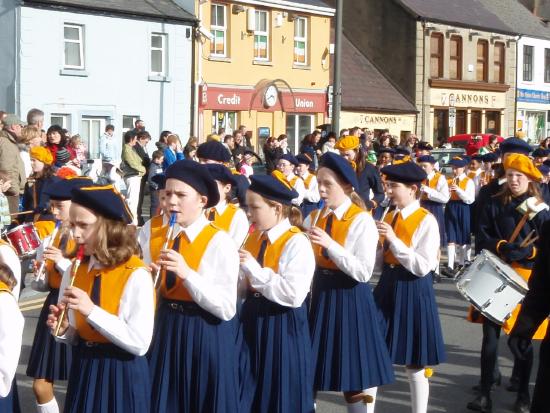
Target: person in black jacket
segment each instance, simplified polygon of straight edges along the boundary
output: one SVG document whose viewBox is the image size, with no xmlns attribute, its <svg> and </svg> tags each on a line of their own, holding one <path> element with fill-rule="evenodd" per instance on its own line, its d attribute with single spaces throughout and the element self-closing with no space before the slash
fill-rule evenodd
<svg viewBox="0 0 550 413">
<path fill-rule="evenodd" d="M 140 157 L 142 161 L 142 164 L 145 168 L 145 173 L 142 177 L 140 188 L 139 199 L 137 209 L 137 214 L 138 226 L 143 226 L 144 222 L 142 215 L 142 207 L 145 194 L 145 190 L 148 177 L 148 170 L 150 166 L 151 162 L 150 157 L 147 152 L 147 145 L 151 139 L 150 134 L 143 130 L 136 135 L 138 139 L 137 143 L 134 147 L 134 149 Z"/>
</svg>

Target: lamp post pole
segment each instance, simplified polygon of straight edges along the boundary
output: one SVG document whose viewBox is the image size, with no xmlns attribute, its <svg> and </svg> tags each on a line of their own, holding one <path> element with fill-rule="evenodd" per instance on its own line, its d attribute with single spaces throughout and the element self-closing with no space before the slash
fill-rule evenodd
<svg viewBox="0 0 550 413">
<path fill-rule="evenodd" d="M 333 99 L 332 122 L 332 129 L 338 136 L 340 129 L 340 119 L 342 91 L 341 86 L 341 49 L 342 39 L 343 21 L 342 17 L 343 11 L 343 0 L 336 0 L 336 7 L 335 38 L 334 62 L 333 83 Z"/>
</svg>

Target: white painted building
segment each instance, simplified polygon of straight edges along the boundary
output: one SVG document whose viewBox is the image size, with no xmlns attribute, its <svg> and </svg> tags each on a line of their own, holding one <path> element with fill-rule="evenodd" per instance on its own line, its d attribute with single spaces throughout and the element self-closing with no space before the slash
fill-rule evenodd
<svg viewBox="0 0 550 413">
<path fill-rule="evenodd" d="M 0 40 L 4 55 L 0 60 L 0 110 L 18 113 L 24 119 L 28 110 L 34 107 L 42 109 L 46 114 L 45 127 L 58 123 L 74 134 L 78 133 L 83 137 L 92 157 L 98 157 L 98 139 L 107 124 L 113 124 L 118 141 L 122 147 L 122 132 L 133 127 L 133 122 L 138 118 L 143 119 L 154 143 L 161 131 L 166 129 L 179 134 L 185 143 L 191 130 L 192 104 L 193 29 L 197 19 L 170 0 L 141 1 L 48 0 L 30 1 L 3 0 L 0 4 Z"/>
</svg>

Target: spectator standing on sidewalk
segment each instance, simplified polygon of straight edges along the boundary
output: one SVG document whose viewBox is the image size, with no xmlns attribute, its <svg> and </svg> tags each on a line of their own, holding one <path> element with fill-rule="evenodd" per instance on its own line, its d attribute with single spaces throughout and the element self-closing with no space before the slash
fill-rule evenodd
<svg viewBox="0 0 550 413">
<path fill-rule="evenodd" d="M 152 158 L 148 173 L 148 182 L 150 190 L 150 216 L 151 218 L 157 215 L 157 210 L 159 206 L 159 189 L 158 185 L 155 181 L 154 177 L 160 175 L 164 173 L 162 166 L 164 159 L 164 154 L 162 150 L 157 150 L 152 153 Z"/>
<path fill-rule="evenodd" d="M 127 131 L 124 136 L 124 140 L 125 142 L 122 153 L 122 170 L 124 174 L 124 178 L 127 189 L 126 198 L 126 202 L 132 214 L 133 218 L 132 224 L 137 226 L 137 210 L 139 199 L 139 195 L 142 176 L 145 174 L 146 168 L 143 166 L 142 161 L 138 154 L 134 149 L 134 146 L 137 145 L 137 137 L 134 131 Z"/>
<path fill-rule="evenodd" d="M 138 226 L 143 226 L 144 222 L 142 215 L 142 207 L 145 194 L 149 167 L 151 163 L 151 159 L 147 151 L 147 146 L 151 138 L 150 134 L 146 131 L 142 131 L 138 133 L 137 138 L 138 138 L 137 143 L 134 147 L 134 149 L 141 159 L 142 160 L 142 164 L 145 168 L 145 173 L 142 178 L 140 186 L 139 200 L 137 208 L 137 214 Z"/>
<path fill-rule="evenodd" d="M 4 126 L 0 133 L 0 164 L 3 170 L 9 174 L 11 186 L 5 193 L 8 198 L 10 213 L 14 213 L 18 212 L 19 206 L 19 195 L 22 194 L 26 182 L 26 178 L 24 164 L 19 152 L 17 142 L 21 135 L 22 127 L 25 123 L 20 120 L 18 116 L 14 114 L 8 114 L 2 121 Z"/>
<path fill-rule="evenodd" d="M 179 160 L 185 159 L 182 150 L 182 146 L 178 135 L 174 134 L 167 137 L 167 147 L 164 151 L 164 158 L 163 167 L 164 171 L 173 163 Z"/>
</svg>

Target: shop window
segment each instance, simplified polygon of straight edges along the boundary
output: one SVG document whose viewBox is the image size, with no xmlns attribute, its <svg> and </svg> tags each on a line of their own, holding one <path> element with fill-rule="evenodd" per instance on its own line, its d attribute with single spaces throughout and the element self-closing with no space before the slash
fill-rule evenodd
<svg viewBox="0 0 550 413">
<path fill-rule="evenodd" d="M 501 84 L 505 83 L 505 44 L 501 42 L 496 42 L 494 45 L 494 82 L 501 83 Z"/>
<path fill-rule="evenodd" d="M 89 158 L 94 159 L 99 158 L 99 140 L 105 128 L 106 123 L 106 119 L 101 117 L 91 117 L 83 116 L 81 120 L 80 135 L 83 143 L 88 148 Z"/>
<path fill-rule="evenodd" d="M 544 82 L 546 83 L 550 83 L 550 49 L 545 49 L 545 61 Z"/>
<path fill-rule="evenodd" d="M 65 129 L 70 129 L 70 115 L 68 114 L 51 114 L 50 119 L 50 126 L 53 125 L 57 125 Z"/>
<path fill-rule="evenodd" d="M 471 124 L 469 133 L 480 133 L 482 132 L 481 127 L 481 115 L 482 115 L 481 111 L 471 111 Z"/>
<path fill-rule="evenodd" d="M 449 137 L 449 126 L 448 121 L 449 117 L 449 113 L 448 109 L 435 109 L 434 114 L 433 137 L 435 141 L 439 141 L 439 138 L 443 138 L 445 139 Z"/>
<path fill-rule="evenodd" d="M 482 82 L 488 82 L 488 40 L 478 40 L 477 47 L 477 61 L 476 80 Z"/>
<path fill-rule="evenodd" d="M 533 46 L 524 45 L 523 50 L 523 81 L 533 81 Z"/>
<path fill-rule="evenodd" d="M 138 115 L 123 115 L 123 117 L 122 132 L 125 133 L 126 131 L 134 129 L 135 125 L 135 122 L 141 117 Z"/>
<path fill-rule="evenodd" d="M 430 40 L 430 70 L 431 78 L 443 78 L 443 42 L 444 38 L 442 33 L 432 33 Z"/>
<path fill-rule="evenodd" d="M 261 60 L 265 61 L 269 60 L 269 50 L 268 46 L 269 40 L 269 12 L 262 10 L 255 10 L 255 20 L 254 43 L 254 60 Z"/>
<path fill-rule="evenodd" d="M 450 78 L 454 80 L 462 80 L 462 37 L 458 36 L 451 36 L 450 43 Z"/>
<path fill-rule="evenodd" d="M 293 63 L 299 65 L 307 65 L 307 19 L 304 17 L 297 17 L 294 21 L 294 58 Z"/>
<path fill-rule="evenodd" d="M 466 128 L 467 130 L 467 111 L 465 110 L 457 110 L 456 112 L 455 129 L 454 133 L 455 135 L 467 133 Z"/>
<path fill-rule="evenodd" d="M 167 35 L 160 33 L 152 33 L 150 37 L 150 75 L 155 76 L 167 76 Z"/>
<path fill-rule="evenodd" d="M 77 69 L 81 70 L 85 68 L 84 55 L 84 26 L 80 25 L 65 23 L 64 26 L 64 69 Z"/>
<path fill-rule="evenodd" d="M 487 111 L 486 114 L 486 126 L 485 133 L 492 134 L 500 135 L 500 112 L 496 111 Z"/>
<path fill-rule="evenodd" d="M 227 6 L 220 4 L 211 4 L 211 29 L 212 39 L 210 42 L 210 53 L 212 56 L 223 57 L 227 57 L 227 27 L 226 14 Z"/>
<path fill-rule="evenodd" d="M 305 114 L 287 114 L 286 119 L 286 133 L 288 137 L 288 144 L 290 149 L 292 153 L 296 154 L 299 150 L 301 142 L 305 136 L 311 133 L 314 129 L 314 116 Z"/>
<path fill-rule="evenodd" d="M 237 116 L 237 112 L 215 111 L 212 114 L 212 122 L 211 133 L 218 134 L 221 129 L 224 129 L 224 134 L 232 134 L 237 127 L 237 122 L 238 118 Z M 223 136 L 220 136 L 220 138 L 223 143 Z"/>
</svg>

